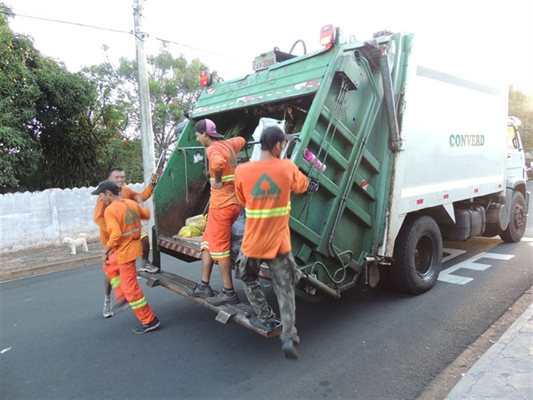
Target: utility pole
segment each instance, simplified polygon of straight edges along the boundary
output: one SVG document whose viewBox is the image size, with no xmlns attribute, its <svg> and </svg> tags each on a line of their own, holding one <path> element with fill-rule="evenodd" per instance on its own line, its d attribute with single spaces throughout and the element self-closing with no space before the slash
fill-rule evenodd
<svg viewBox="0 0 533 400">
<path fill-rule="evenodd" d="M 141 30 L 142 6 L 139 0 L 133 0 L 134 30 L 136 49 L 136 56 L 138 67 L 138 85 L 140 105 L 141 123 L 141 136 L 144 180 L 145 184 L 150 182 L 151 175 L 155 172 L 155 162 L 154 145 L 151 114 L 150 99 L 146 61 L 144 49 L 144 39 L 148 36 Z M 154 223 L 154 212 L 153 201 L 148 201 L 146 205 L 150 211 L 150 218 L 148 228 L 150 242 L 152 238 L 151 234 Z"/>
</svg>

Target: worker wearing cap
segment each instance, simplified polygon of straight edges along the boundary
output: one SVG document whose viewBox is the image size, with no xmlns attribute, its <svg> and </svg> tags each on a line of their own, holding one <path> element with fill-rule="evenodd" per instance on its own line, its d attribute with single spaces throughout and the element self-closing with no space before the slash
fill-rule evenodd
<svg viewBox="0 0 533 400">
<path fill-rule="evenodd" d="M 141 219 L 147 219 L 151 216 L 149 210 L 141 206 L 134 201 L 120 197 L 120 189 L 113 181 L 107 180 L 100 183 L 92 193 L 99 196 L 99 200 L 107 205 L 104 214 L 104 218 L 109 238 L 104 249 L 104 270 L 112 283 L 119 304 L 127 301 L 142 325 L 133 329 L 133 333 L 140 334 L 156 329 L 161 324 L 152 311 L 145 298 L 137 280 L 137 273 L 135 263 L 136 259 L 142 254 L 141 237 Z"/>
<path fill-rule="evenodd" d="M 235 183 L 237 199 L 245 209 L 246 217 L 244 235 L 239 256 L 236 261 L 235 277 L 242 280 L 246 295 L 256 314 L 249 319 L 250 324 L 268 332 L 273 331 L 279 327 L 279 323 L 274 312 L 267 301 L 258 279 L 262 261 L 267 264 L 271 273 L 273 286 L 279 305 L 282 329 L 281 338 L 283 352 L 286 358 L 297 359 L 298 355 L 295 346 L 300 342 L 295 325 L 295 298 L 294 285 L 300 280 L 302 273 L 298 268 L 291 252 L 291 236 L 289 227 L 290 207 L 290 191 L 298 194 L 306 192 L 310 183 L 307 178 L 290 159 L 281 159 L 281 155 L 292 135 L 287 135 L 277 126 L 264 128 L 260 139 L 261 153 L 259 160 L 239 165 L 235 172 Z M 313 182 L 314 191 L 318 188 L 317 182 Z"/>
<path fill-rule="evenodd" d="M 124 198 L 137 201 L 139 204 L 145 201 L 152 196 L 154 188 L 157 182 L 157 175 L 152 174 L 149 185 L 140 193 L 136 192 L 125 185 L 125 172 L 123 168 L 119 167 L 112 167 L 108 174 L 108 179 L 116 184 L 119 188 L 121 197 Z M 144 223 L 141 231 L 142 259 L 139 270 L 151 273 L 157 273 L 160 269 L 149 262 L 150 245 L 148 236 L 145 230 L 145 225 Z M 103 202 L 97 201 L 94 212 L 94 221 L 100 228 L 100 241 L 105 246 L 109 239 L 109 236 L 105 225 L 104 214 L 107 205 Z M 121 311 L 125 308 L 115 304 L 114 310 L 112 306 L 111 297 L 112 283 L 110 282 L 107 274 L 105 274 L 105 279 L 104 284 L 105 294 L 103 312 L 105 318 L 111 317 L 116 313 Z"/>
<path fill-rule="evenodd" d="M 235 195 L 234 178 L 234 172 L 237 165 L 237 154 L 245 145 L 245 138 L 237 137 L 227 140 L 222 140 L 223 136 L 217 132 L 215 123 L 208 119 L 202 119 L 196 123 L 196 138 L 206 149 L 206 155 L 209 162 L 209 170 L 211 187 L 207 223 L 201 242 L 202 279 L 195 287 L 188 290 L 189 296 L 205 298 L 207 302 L 213 305 L 234 304 L 238 303 L 239 299 L 233 288 L 230 253 L 231 241 L 231 227 L 240 214 L 240 206 Z M 218 262 L 224 287 L 215 297 L 209 283 L 214 261 Z"/>
</svg>

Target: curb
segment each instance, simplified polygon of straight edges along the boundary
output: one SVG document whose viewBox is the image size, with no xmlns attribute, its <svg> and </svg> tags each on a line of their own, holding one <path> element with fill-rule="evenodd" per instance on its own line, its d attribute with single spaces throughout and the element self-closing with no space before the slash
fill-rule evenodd
<svg viewBox="0 0 533 400">
<path fill-rule="evenodd" d="M 102 256 L 100 255 L 89 257 L 53 263 L 35 267 L 11 271 L 6 271 L 0 272 L 0 282 L 3 282 L 17 279 L 45 274 L 62 270 L 72 269 L 77 267 L 89 265 L 101 262 Z"/>
</svg>

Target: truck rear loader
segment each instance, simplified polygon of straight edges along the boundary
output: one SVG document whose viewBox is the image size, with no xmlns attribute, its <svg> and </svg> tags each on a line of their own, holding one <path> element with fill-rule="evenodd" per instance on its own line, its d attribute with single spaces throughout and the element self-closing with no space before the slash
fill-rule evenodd
<svg viewBox="0 0 533 400">
<path fill-rule="evenodd" d="M 290 223 L 293 254 L 305 277 L 296 286 L 297 297 L 316 303 L 325 297 L 336 298 L 358 284 L 377 286 L 380 269 L 387 268 L 397 289 L 412 294 L 423 294 L 436 284 L 442 263 L 443 241 L 465 241 L 478 236 L 500 236 L 504 242 L 520 242 L 525 230 L 529 195 L 523 173 L 508 173 L 508 150 L 518 151 L 510 135 L 519 135 L 507 115 L 508 88 L 428 67 L 420 63 L 413 34 L 382 31 L 366 42 L 346 38 L 340 29 L 329 25 L 321 30 L 322 49 L 298 56 L 275 49 L 257 57 L 254 62 L 255 72 L 238 79 L 209 83 L 199 99 L 168 161 L 155 191 L 155 225 L 153 231 L 154 264 L 160 266 L 161 252 L 188 262 L 200 260 L 199 241 L 175 236 L 188 217 L 207 213 L 210 189 L 205 150 L 195 141 L 195 123 L 203 118 L 210 118 L 225 137 L 243 136 L 253 145 L 253 133 L 262 121 L 282 121 L 286 132 L 298 137 L 287 145 L 286 155 L 309 177 L 319 180 L 319 190 L 311 195 L 292 195 Z M 252 311 L 248 304 L 215 307 L 201 299 L 189 297 L 185 291 L 195 283 L 171 272 L 162 271 L 157 274 L 140 273 L 150 286 L 164 286 L 216 312 L 219 322 L 235 321 L 267 337 L 278 334 L 260 331 L 247 323 Z M 239 162 L 248 161 L 252 147 L 239 153 Z M 263 268 L 262 277 L 269 279 L 268 268 Z"/>
</svg>

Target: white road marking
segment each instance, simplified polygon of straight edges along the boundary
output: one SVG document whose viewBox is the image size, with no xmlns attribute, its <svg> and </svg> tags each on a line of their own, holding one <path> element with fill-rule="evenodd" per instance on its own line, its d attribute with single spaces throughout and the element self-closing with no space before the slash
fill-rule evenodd
<svg viewBox="0 0 533 400">
<path fill-rule="evenodd" d="M 486 258 L 498 260 L 511 260 L 515 255 L 500 254 L 496 253 L 488 253 L 484 252 L 479 254 L 442 271 L 439 276 L 438 280 L 444 282 L 465 285 L 474 279 L 451 274 L 461 268 L 479 271 L 483 271 L 491 267 L 491 264 L 476 263 L 476 261 L 482 258 Z M 452 249 L 446 249 L 447 252 Z"/>
<path fill-rule="evenodd" d="M 450 254 L 444 257 L 443 256 L 442 263 L 443 263 L 448 261 L 462 254 L 466 253 L 466 251 L 464 250 L 455 249 L 447 248 L 443 248 L 443 253 L 448 253 Z"/>
</svg>

